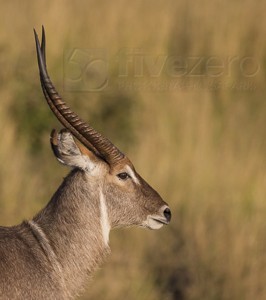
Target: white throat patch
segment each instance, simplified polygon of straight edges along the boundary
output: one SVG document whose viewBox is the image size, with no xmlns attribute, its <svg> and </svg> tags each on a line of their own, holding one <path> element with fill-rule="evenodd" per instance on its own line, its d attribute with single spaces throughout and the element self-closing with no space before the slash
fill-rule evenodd
<svg viewBox="0 0 266 300">
<path fill-rule="evenodd" d="M 100 220 L 101 224 L 102 232 L 104 243 L 106 245 L 108 245 L 109 241 L 110 224 L 109 223 L 108 214 L 107 209 L 106 200 L 101 190 L 100 193 Z"/>
</svg>

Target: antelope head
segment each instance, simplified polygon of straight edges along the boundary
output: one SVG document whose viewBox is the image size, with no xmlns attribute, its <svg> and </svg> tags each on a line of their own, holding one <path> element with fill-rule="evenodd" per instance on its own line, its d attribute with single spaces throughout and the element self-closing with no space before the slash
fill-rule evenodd
<svg viewBox="0 0 266 300">
<path fill-rule="evenodd" d="M 155 190 L 138 174 L 130 160 L 108 139 L 96 131 L 93 127 L 86 123 L 68 107 L 64 101 L 59 95 L 49 77 L 46 66 L 45 43 L 45 33 L 43 28 L 41 44 L 35 31 L 35 35 L 38 63 L 42 88 L 45 97 L 52 111 L 65 128 L 58 133 L 53 129 L 51 136 L 51 143 L 54 154 L 59 161 L 64 164 L 81 170 L 88 185 L 94 185 L 95 190 L 99 191 L 100 195 L 100 207 L 103 215 L 108 216 L 108 221 L 104 221 L 109 229 L 120 227 L 135 225 L 152 229 L 158 229 L 170 222 L 171 214 L 169 207 Z"/>
</svg>

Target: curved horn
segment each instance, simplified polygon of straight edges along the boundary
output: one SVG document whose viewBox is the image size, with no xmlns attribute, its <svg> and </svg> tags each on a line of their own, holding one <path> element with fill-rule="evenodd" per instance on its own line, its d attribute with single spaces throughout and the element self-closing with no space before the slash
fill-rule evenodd
<svg viewBox="0 0 266 300">
<path fill-rule="evenodd" d="M 59 95 L 50 79 L 46 68 L 45 47 L 45 35 L 44 28 L 42 28 L 42 42 L 41 47 L 38 38 L 36 31 L 34 30 L 36 44 L 38 64 L 40 73 L 40 79 L 44 95 L 46 99 L 48 104 L 55 115 L 62 124 L 65 127 L 84 145 L 98 156 L 105 160 L 108 164 L 113 165 L 115 164 L 125 157 L 123 153 L 115 146 L 114 146 L 110 140 L 103 136 L 99 133 L 92 127 L 79 118 L 79 116 L 72 111 L 66 104 L 63 99 Z"/>
</svg>

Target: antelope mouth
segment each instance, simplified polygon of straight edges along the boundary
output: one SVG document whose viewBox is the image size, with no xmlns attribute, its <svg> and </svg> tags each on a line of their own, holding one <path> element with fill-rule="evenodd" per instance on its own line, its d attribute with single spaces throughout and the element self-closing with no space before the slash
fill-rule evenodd
<svg viewBox="0 0 266 300">
<path fill-rule="evenodd" d="M 165 218 L 154 216 L 149 216 L 146 221 L 144 226 L 150 229 L 157 230 L 155 229 L 160 229 L 164 225 L 168 225 L 169 223 L 169 221 Z"/>
<path fill-rule="evenodd" d="M 168 220 L 160 218 L 152 217 L 150 218 L 155 221 L 164 225 L 168 225 L 170 222 Z"/>
<path fill-rule="evenodd" d="M 144 226 L 149 228 L 150 229 L 160 229 L 163 225 L 167 225 L 170 223 L 171 217 L 171 212 L 168 206 L 166 205 L 163 205 L 159 211 L 159 214 L 157 214 L 149 215 L 146 220 L 144 224 Z"/>
</svg>

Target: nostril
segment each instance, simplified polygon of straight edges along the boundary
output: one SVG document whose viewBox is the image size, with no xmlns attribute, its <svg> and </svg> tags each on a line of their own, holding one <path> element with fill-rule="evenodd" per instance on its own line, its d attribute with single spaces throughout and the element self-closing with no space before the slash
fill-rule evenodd
<svg viewBox="0 0 266 300">
<path fill-rule="evenodd" d="M 164 215 L 168 222 L 170 222 L 171 218 L 171 212 L 169 208 L 167 207 L 164 211 Z"/>
</svg>

